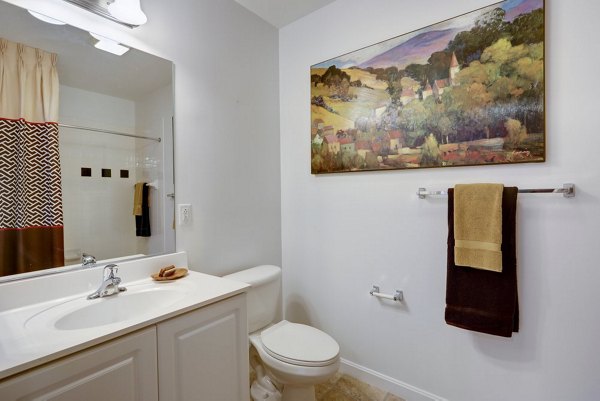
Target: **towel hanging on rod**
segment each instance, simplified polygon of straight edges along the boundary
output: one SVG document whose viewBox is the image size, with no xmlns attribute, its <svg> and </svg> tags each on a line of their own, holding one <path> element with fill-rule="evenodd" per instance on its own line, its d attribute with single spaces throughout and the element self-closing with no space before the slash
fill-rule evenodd
<svg viewBox="0 0 600 401">
<path fill-rule="evenodd" d="M 146 186 L 151 187 L 149 188 L 159 189 L 159 184 L 158 180 L 154 180 L 150 182 L 145 182 Z M 134 183 L 134 187 L 136 186 Z"/>
<path fill-rule="evenodd" d="M 569 183 L 565 183 L 562 188 L 554 188 L 526 189 L 519 189 L 518 193 L 562 193 L 565 198 L 571 198 L 575 197 L 575 184 Z M 447 196 L 448 194 L 446 190 L 429 191 L 425 188 L 418 188 L 417 194 L 420 199 L 425 199 L 429 196 Z"/>
</svg>

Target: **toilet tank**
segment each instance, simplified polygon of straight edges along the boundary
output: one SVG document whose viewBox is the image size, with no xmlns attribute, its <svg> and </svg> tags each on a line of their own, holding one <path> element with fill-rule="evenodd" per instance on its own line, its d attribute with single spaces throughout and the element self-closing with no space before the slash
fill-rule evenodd
<svg viewBox="0 0 600 401">
<path fill-rule="evenodd" d="M 238 281 L 246 283 L 250 285 L 247 294 L 248 330 L 251 333 L 265 327 L 274 322 L 277 315 L 281 292 L 281 268 L 273 265 L 262 265 L 224 276 L 224 278 Z"/>
</svg>

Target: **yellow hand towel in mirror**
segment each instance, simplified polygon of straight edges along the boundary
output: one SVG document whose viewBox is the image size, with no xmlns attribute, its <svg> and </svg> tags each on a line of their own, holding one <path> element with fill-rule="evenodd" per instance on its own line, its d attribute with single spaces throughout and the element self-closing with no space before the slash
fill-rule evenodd
<svg viewBox="0 0 600 401">
<path fill-rule="evenodd" d="M 133 211 L 133 215 L 137 216 L 141 216 L 142 214 L 143 187 L 144 183 L 143 182 L 139 182 L 135 184 L 134 194 Z"/>
</svg>

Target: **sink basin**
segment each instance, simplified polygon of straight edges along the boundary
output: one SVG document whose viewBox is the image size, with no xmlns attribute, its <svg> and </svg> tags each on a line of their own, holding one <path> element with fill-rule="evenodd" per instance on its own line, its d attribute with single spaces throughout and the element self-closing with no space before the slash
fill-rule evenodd
<svg viewBox="0 0 600 401">
<path fill-rule="evenodd" d="M 167 306 L 171 305 L 181 299 L 185 295 L 182 291 L 166 290 L 150 290 L 138 292 L 124 293 L 117 295 L 99 299 L 98 302 L 84 306 L 64 315 L 57 320 L 54 325 L 58 330 L 74 330 L 83 329 L 115 323 L 134 318 L 150 311 L 154 308 Z"/>
<path fill-rule="evenodd" d="M 39 325 L 52 326 L 58 330 L 80 330 L 103 326 L 134 319 L 149 313 L 153 313 L 157 309 L 169 307 L 182 299 L 186 296 L 186 291 L 180 288 L 155 288 L 133 289 L 108 297 L 91 300 L 79 298 L 51 307 L 31 317 L 24 325 L 34 327 Z"/>
</svg>

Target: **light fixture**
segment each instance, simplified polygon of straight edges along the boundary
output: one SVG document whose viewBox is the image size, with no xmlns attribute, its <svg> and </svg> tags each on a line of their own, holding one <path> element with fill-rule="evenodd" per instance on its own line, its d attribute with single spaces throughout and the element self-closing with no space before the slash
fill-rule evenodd
<svg viewBox="0 0 600 401">
<path fill-rule="evenodd" d="M 147 17 L 141 9 L 140 0 L 115 0 L 114 2 L 108 5 L 108 10 L 111 15 L 115 18 L 126 23 L 134 25 L 144 25 L 147 21 Z"/>
<path fill-rule="evenodd" d="M 94 33 L 90 32 L 90 35 L 99 41 L 93 46 L 99 49 L 120 56 L 127 52 L 130 49 L 127 47 L 122 45 L 116 41 Z"/>
<path fill-rule="evenodd" d="M 29 13 L 36 18 L 47 23 L 53 24 L 56 25 L 66 25 L 66 23 L 56 19 L 47 16 L 34 11 L 28 10 Z"/>
</svg>

